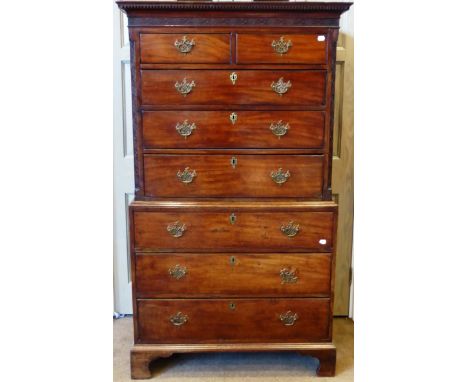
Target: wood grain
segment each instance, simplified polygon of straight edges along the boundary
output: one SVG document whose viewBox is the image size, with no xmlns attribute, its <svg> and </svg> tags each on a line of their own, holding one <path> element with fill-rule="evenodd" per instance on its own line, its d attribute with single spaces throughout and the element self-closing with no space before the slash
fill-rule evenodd
<svg viewBox="0 0 468 382">
<path fill-rule="evenodd" d="M 144 155 L 144 171 L 145 195 L 156 197 L 299 197 L 320 198 L 322 190 L 323 166 L 323 155 L 238 155 L 234 156 L 226 155 Z M 180 181 L 177 176 L 178 172 L 183 172 L 186 167 L 196 171 L 196 175 L 191 183 L 187 184 Z M 273 181 L 271 173 L 282 167 L 283 172 L 289 171 L 290 176 L 284 184 L 278 184 Z M 231 165 L 234 157 L 236 162 L 235 166 Z"/>
<path fill-rule="evenodd" d="M 240 70 L 236 71 L 238 77 L 234 86 L 230 79 L 232 71 L 220 70 L 142 70 L 141 96 L 143 105 L 227 105 L 298 105 L 313 105 L 324 106 L 325 99 L 326 71 L 277 70 L 271 71 Z M 290 81 L 292 85 L 286 94 L 280 95 L 274 92 L 271 87 L 272 83 L 277 81 L 282 77 L 285 82 Z M 175 88 L 176 82 L 182 82 L 184 78 L 189 82 L 195 81 L 195 88 L 186 96 L 181 95 Z"/>
<path fill-rule="evenodd" d="M 229 63 L 231 54 L 230 41 L 230 36 L 228 33 L 222 34 L 199 34 L 192 31 L 178 34 L 173 33 L 157 34 L 143 33 L 140 35 L 141 53 L 141 63 Z M 186 53 L 181 53 L 174 44 L 177 40 L 181 42 L 184 36 L 190 41 L 194 41 L 194 45 L 190 52 Z"/>
<path fill-rule="evenodd" d="M 254 34 L 240 33 L 237 36 L 237 63 L 242 64 L 262 64 L 266 63 L 283 64 L 322 64 L 327 62 L 327 41 L 318 41 L 319 34 L 315 33 L 307 34 L 296 34 L 292 33 L 286 34 L 269 34 L 258 33 Z M 286 53 L 280 55 L 272 48 L 272 41 L 279 41 L 282 36 L 284 41 L 292 44 Z"/>
<path fill-rule="evenodd" d="M 259 209 L 253 212 L 238 211 L 234 208 L 223 212 L 185 211 L 181 209 L 169 212 L 158 212 L 134 211 L 134 237 L 136 251 L 155 252 L 171 252 L 175 251 L 190 252 L 218 252 L 222 251 L 245 252 L 253 251 L 268 252 L 282 251 L 287 252 L 331 252 L 333 240 L 333 212 L 316 212 L 312 210 L 305 212 L 298 212 L 285 210 L 280 212 L 266 212 Z M 172 237 L 166 229 L 169 224 L 177 221 L 186 226 L 184 234 L 180 237 Z M 291 221 L 299 224 L 299 231 L 295 237 L 288 237 L 281 232 L 281 226 L 286 225 Z M 230 217 L 233 212 L 236 216 L 235 224 L 231 224 Z M 322 239 L 326 240 L 325 245 L 318 242 Z"/>
<path fill-rule="evenodd" d="M 260 342 L 293 342 L 304 341 L 317 342 L 330 340 L 328 334 L 330 313 L 329 308 L 329 299 L 304 299 L 300 298 L 292 299 L 253 299 L 176 299 L 138 300 L 140 336 L 137 342 L 152 343 L 193 343 Z M 280 315 L 289 311 L 296 313 L 298 317 L 293 325 L 287 327 L 280 319 Z M 187 322 L 177 327 L 171 323 L 170 318 L 179 312 L 187 316 Z M 233 309 L 231 303 L 236 304 Z"/>
<path fill-rule="evenodd" d="M 186 254 L 136 253 L 136 292 L 138 298 L 197 297 L 284 297 L 291 296 L 330 297 L 331 255 L 323 253 L 307 254 L 237 254 L 224 253 Z M 285 269 L 292 272 L 298 278 L 293 282 L 285 282 L 280 276 L 280 271 Z M 184 268 L 185 275 L 178 279 L 171 275 L 169 271 L 177 266 Z"/>
<path fill-rule="evenodd" d="M 324 143 L 324 130 L 325 116 L 323 111 L 256 111 L 234 110 L 226 111 L 146 111 L 142 113 L 143 143 L 145 149 L 158 148 L 265 148 L 272 149 L 295 148 L 322 148 Z M 175 127 L 178 123 L 182 124 L 185 120 L 196 125 L 190 136 L 185 138 L 178 133 Z M 271 124 L 281 121 L 289 125 L 289 129 L 285 135 L 279 138 L 270 129 Z M 230 116 L 234 111 L 238 117 L 234 124 L 230 121 Z"/>
</svg>

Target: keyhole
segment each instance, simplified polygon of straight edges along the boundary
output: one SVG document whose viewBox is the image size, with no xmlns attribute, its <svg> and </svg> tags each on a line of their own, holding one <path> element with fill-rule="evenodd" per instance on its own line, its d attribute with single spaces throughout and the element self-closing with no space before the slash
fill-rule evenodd
<svg viewBox="0 0 468 382">
<path fill-rule="evenodd" d="M 233 85 L 235 85 L 235 83 L 238 77 L 236 72 L 232 72 L 230 75 L 230 80 L 231 80 Z"/>
<path fill-rule="evenodd" d="M 236 113 L 234 112 L 232 113 L 231 113 L 229 118 L 230 118 L 231 123 L 234 125 L 236 122 L 238 117 Z"/>
<path fill-rule="evenodd" d="M 236 260 L 235 256 L 231 256 L 230 259 L 230 263 L 233 267 L 235 265 L 236 261 Z"/>
<path fill-rule="evenodd" d="M 236 221 L 236 215 L 233 213 L 232 213 L 229 218 L 231 224 L 234 224 Z"/>
<path fill-rule="evenodd" d="M 230 302 L 229 304 L 229 308 L 232 310 L 235 310 L 236 308 L 236 306 L 234 302 Z"/>
<path fill-rule="evenodd" d="M 236 157 L 232 157 L 231 160 L 231 165 L 233 169 L 235 169 L 237 164 L 237 159 Z"/>
</svg>

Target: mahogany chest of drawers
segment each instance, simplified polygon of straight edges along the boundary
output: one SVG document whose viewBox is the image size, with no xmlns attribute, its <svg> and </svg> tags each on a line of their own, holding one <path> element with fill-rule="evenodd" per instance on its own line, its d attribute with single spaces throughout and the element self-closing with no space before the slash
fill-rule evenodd
<svg viewBox="0 0 468 382">
<path fill-rule="evenodd" d="M 297 351 L 320 359 L 319 375 L 334 376 L 336 351 L 332 341 L 334 266 L 336 243 L 337 206 L 331 199 L 331 169 L 335 54 L 340 14 L 349 8 L 350 3 L 260 2 L 163 2 L 141 1 L 117 1 L 128 16 L 131 50 L 135 167 L 135 200 L 130 207 L 130 225 L 135 344 L 131 353 L 132 378 L 150 378 L 149 362 L 157 358 L 185 352 L 243 351 Z"/>
</svg>

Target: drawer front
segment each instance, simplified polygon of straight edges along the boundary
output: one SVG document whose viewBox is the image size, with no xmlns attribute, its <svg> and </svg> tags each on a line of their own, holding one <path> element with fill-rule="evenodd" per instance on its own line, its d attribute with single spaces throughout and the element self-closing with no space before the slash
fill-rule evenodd
<svg viewBox="0 0 468 382">
<path fill-rule="evenodd" d="M 306 254 L 155 254 L 138 253 L 135 258 L 136 266 L 136 293 L 138 298 L 184 297 L 235 297 L 305 296 L 326 297 L 330 296 L 331 255 L 326 253 Z"/>
<path fill-rule="evenodd" d="M 323 170 L 323 155 L 175 155 L 144 155 L 145 195 L 159 197 L 303 197 L 320 198 L 322 194 Z"/>
<path fill-rule="evenodd" d="M 144 148 L 270 148 L 274 149 L 285 148 L 322 148 L 324 144 L 325 113 L 320 111 L 237 111 L 166 111 L 144 112 L 142 119 Z"/>
<path fill-rule="evenodd" d="M 230 63 L 230 34 L 140 34 L 141 63 Z"/>
<path fill-rule="evenodd" d="M 278 105 L 286 105 L 325 106 L 325 96 L 326 71 L 313 71 L 279 70 L 272 71 L 262 70 L 239 70 L 235 72 L 226 70 L 142 70 L 142 105 L 149 105 Z M 234 72 L 236 76 L 235 84 L 231 79 Z"/>
<path fill-rule="evenodd" d="M 237 63 L 242 64 L 268 63 L 279 64 L 325 64 L 327 61 L 327 43 L 325 34 L 315 34 L 308 34 L 240 34 L 237 35 Z"/>
<path fill-rule="evenodd" d="M 231 299 L 151 300 L 137 300 L 138 318 L 139 343 L 183 343 L 228 342 L 232 341 L 239 342 L 301 342 L 324 341 L 329 340 L 330 310 L 330 302 L 329 298 L 317 299 Z"/>
<path fill-rule="evenodd" d="M 333 212 L 293 211 L 270 212 L 262 210 L 250 211 L 239 211 L 231 210 L 211 212 L 189 211 L 179 211 L 178 212 L 134 211 L 134 245 L 136 251 L 144 251 L 167 252 L 175 251 L 182 252 L 195 252 L 199 251 L 218 252 L 226 251 L 239 252 L 255 251 L 266 252 L 332 252 L 333 227 L 334 219 Z"/>
</svg>

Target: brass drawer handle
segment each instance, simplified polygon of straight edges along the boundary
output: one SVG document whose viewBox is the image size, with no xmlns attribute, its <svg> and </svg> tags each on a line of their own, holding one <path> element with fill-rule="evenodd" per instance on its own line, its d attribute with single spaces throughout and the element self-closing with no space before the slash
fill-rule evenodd
<svg viewBox="0 0 468 382">
<path fill-rule="evenodd" d="M 169 271 L 170 276 L 171 276 L 177 280 L 179 280 L 186 276 L 187 272 L 187 271 L 186 267 L 181 266 L 178 264 L 177 264 L 173 267 L 169 268 L 168 273 Z"/>
<path fill-rule="evenodd" d="M 171 235 L 176 238 L 181 237 L 184 233 L 186 230 L 186 225 L 184 224 L 179 223 L 179 221 L 175 221 L 177 222 L 171 223 L 167 226 L 167 230 L 169 233 Z"/>
<path fill-rule="evenodd" d="M 290 326 L 294 325 L 298 318 L 298 314 L 290 311 L 287 311 L 287 312 L 280 314 L 279 319 L 280 317 L 281 322 L 286 326 Z"/>
<path fill-rule="evenodd" d="M 286 124 L 281 120 L 276 122 L 271 123 L 270 128 L 270 129 L 274 135 L 276 135 L 278 138 L 279 139 L 287 133 L 289 129 L 289 125 L 287 122 Z"/>
<path fill-rule="evenodd" d="M 284 78 L 282 77 L 276 82 L 273 81 L 271 84 L 271 87 L 273 90 L 274 91 L 281 96 L 287 92 L 292 86 L 292 85 L 290 81 L 284 82 Z"/>
<path fill-rule="evenodd" d="M 279 54 L 282 55 L 288 52 L 289 48 L 293 45 L 291 41 L 290 40 L 286 42 L 284 39 L 284 36 L 281 36 L 279 41 L 273 40 L 271 44 L 271 45 L 274 51 Z"/>
<path fill-rule="evenodd" d="M 174 46 L 178 49 L 179 52 L 185 54 L 190 53 L 192 49 L 195 45 L 195 41 L 192 39 L 190 42 L 187 38 L 187 36 L 183 36 L 182 41 L 177 40 L 174 42 Z"/>
<path fill-rule="evenodd" d="M 288 224 L 284 225 L 282 225 L 280 229 L 283 234 L 289 237 L 293 237 L 297 235 L 300 229 L 300 228 L 299 224 L 295 223 L 292 221 L 291 220 Z"/>
<path fill-rule="evenodd" d="M 182 123 L 177 123 L 175 129 L 176 127 L 177 132 L 186 139 L 186 138 L 192 134 L 192 131 L 196 129 L 196 124 L 194 123 L 189 123 L 188 120 L 184 120 L 184 122 Z"/>
<path fill-rule="evenodd" d="M 187 184 L 191 183 L 197 175 L 196 170 L 192 170 L 192 172 L 189 167 L 187 167 L 182 171 L 179 170 L 177 173 L 177 177 L 182 183 Z"/>
<path fill-rule="evenodd" d="M 196 85 L 194 81 L 189 82 L 188 83 L 186 78 L 185 77 L 181 83 L 180 83 L 177 81 L 174 85 L 178 92 L 182 94 L 184 97 L 192 91 L 192 90 Z"/>
<path fill-rule="evenodd" d="M 298 278 L 295 268 L 284 268 L 280 270 L 281 284 L 292 284 L 297 282 Z"/>
<path fill-rule="evenodd" d="M 177 312 L 176 314 L 170 317 L 170 322 L 175 326 L 180 326 L 186 324 L 188 320 L 188 316 L 181 313 L 182 312 Z"/>
<path fill-rule="evenodd" d="M 282 168 L 280 168 L 276 171 L 272 171 L 270 175 L 271 175 L 272 180 L 276 183 L 280 185 L 284 183 L 289 179 L 290 175 L 290 173 L 288 169 L 286 172 L 283 172 Z"/>
</svg>

